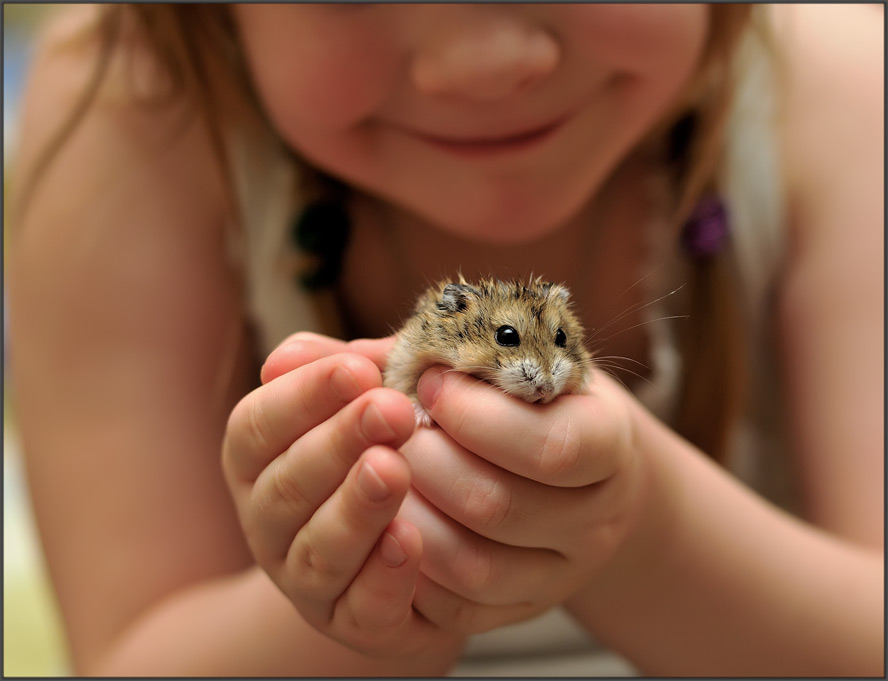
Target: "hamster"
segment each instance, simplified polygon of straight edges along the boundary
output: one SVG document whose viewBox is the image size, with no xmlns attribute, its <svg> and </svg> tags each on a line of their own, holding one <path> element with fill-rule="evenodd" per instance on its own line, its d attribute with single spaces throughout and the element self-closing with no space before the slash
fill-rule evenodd
<svg viewBox="0 0 888 681">
<path fill-rule="evenodd" d="M 535 278 L 528 282 L 485 279 L 470 285 L 460 274 L 457 282 L 444 280 L 431 287 L 418 298 L 414 312 L 397 334 L 396 343 L 389 355 L 384 373 L 384 385 L 399 390 L 413 399 L 418 425 L 431 426 L 431 420 L 416 398 L 417 383 L 423 372 L 434 364 L 443 364 L 490 382 L 509 394 L 531 403 L 548 403 L 560 394 L 584 392 L 591 356 L 584 346 L 584 328 L 571 309 L 570 293 L 565 286 Z"/>
</svg>

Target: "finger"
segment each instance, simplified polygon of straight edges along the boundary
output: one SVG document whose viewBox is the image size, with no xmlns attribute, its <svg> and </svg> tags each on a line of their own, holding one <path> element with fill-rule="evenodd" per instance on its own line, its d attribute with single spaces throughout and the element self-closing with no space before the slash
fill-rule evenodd
<svg viewBox="0 0 888 681">
<path fill-rule="evenodd" d="M 595 376 L 588 395 L 563 395 L 548 404 L 531 404 L 506 394 L 486 383 L 462 373 L 434 367 L 424 373 L 418 384 L 418 398 L 435 422 L 465 448 L 514 473 L 550 485 L 573 487 L 587 485 L 606 479 L 617 470 L 620 455 L 631 448 L 632 431 L 625 406 L 615 394 L 613 382 L 599 372 Z"/>
<path fill-rule="evenodd" d="M 361 454 L 373 445 L 382 444 L 397 448 L 409 438 L 414 426 L 412 405 L 405 395 L 387 388 L 377 388 L 366 393 L 298 440 L 284 453 L 269 463 L 256 480 L 247 503 L 242 505 L 242 520 L 256 557 L 265 566 L 283 560 L 296 533 L 340 486 Z"/>
<path fill-rule="evenodd" d="M 443 631 L 414 608 L 416 583 L 420 576 L 420 560 L 422 552 L 422 538 L 417 528 L 395 517 L 385 531 L 359 573 L 336 604 L 333 614 L 331 635 L 359 651 L 378 656 L 382 650 L 389 656 L 410 656 L 420 653 L 427 656 L 450 650 L 463 638 Z"/>
<path fill-rule="evenodd" d="M 348 342 L 309 332 L 300 332 L 290 336 L 275 348 L 266 359 L 260 371 L 260 377 L 263 384 L 267 383 L 290 371 L 327 356 L 344 352 L 352 352 L 365 356 L 376 364 L 381 371 L 385 366 L 387 357 L 396 340 L 394 336 L 378 339 L 359 339 Z"/>
<path fill-rule="evenodd" d="M 480 535 L 497 542 L 522 547 L 548 548 L 563 554 L 576 550 L 578 542 L 590 541 L 598 529 L 615 521 L 624 508 L 617 502 L 622 480 L 610 479 L 590 486 L 571 488 L 548 486 L 518 475 L 494 465 L 464 448 L 440 429 L 418 429 L 401 450 L 411 465 L 412 485 L 429 503 L 460 524 Z M 555 532 L 552 528 L 564 528 L 564 532 Z"/>
<path fill-rule="evenodd" d="M 388 355 L 395 343 L 396 337 L 394 335 L 383 338 L 377 339 L 359 339 L 351 341 L 347 344 L 347 351 L 354 352 L 363 355 L 375 362 L 381 371 L 385 367 Z"/>
<path fill-rule="evenodd" d="M 381 377 L 378 368 L 365 358 L 354 354 L 341 354 L 323 358 L 290 372 L 267 384 L 259 387 L 238 403 L 230 415 L 223 450 L 223 464 L 230 475 L 241 481 L 253 482 L 269 462 L 307 432 L 330 417 L 364 392 L 381 385 Z"/>
<path fill-rule="evenodd" d="M 422 554 L 422 540 L 419 531 L 408 523 L 395 518 L 383 533 L 362 569 L 336 604 L 334 616 L 340 627 L 375 635 L 387 632 L 403 631 L 415 615 L 412 611 L 412 602 Z"/>
<path fill-rule="evenodd" d="M 300 332 L 290 336 L 282 342 L 270 353 L 262 367 L 260 373 L 261 382 L 264 384 L 290 371 L 327 356 L 345 351 L 347 345 L 345 341 L 309 332 Z"/>
<path fill-rule="evenodd" d="M 543 601 L 560 588 L 558 581 L 551 578 L 566 565 L 565 558 L 556 552 L 546 549 L 516 547 L 495 542 L 478 535 L 446 516 L 411 489 L 404 500 L 398 515 L 420 529 L 423 539 L 422 573 L 443 587 L 464 598 L 487 605 L 501 605 L 515 603 L 515 593 L 532 594 Z"/>
<path fill-rule="evenodd" d="M 329 621 L 332 616 L 334 603 L 348 588 L 378 543 L 385 550 L 381 557 L 387 560 L 389 569 L 396 569 L 408 561 L 418 569 L 420 551 L 409 545 L 413 555 L 408 554 L 395 538 L 385 539 L 384 533 L 392 521 L 409 486 L 410 475 L 407 463 L 396 451 L 386 447 L 374 446 L 367 450 L 349 472 L 344 482 L 317 510 L 298 532 L 289 548 L 284 567 L 286 581 L 292 584 L 291 598 L 313 611 L 317 621 Z"/>
<path fill-rule="evenodd" d="M 464 635 L 478 634 L 531 618 L 547 610 L 552 604 L 529 602 L 505 605 L 485 605 L 459 596 L 438 584 L 421 573 L 418 578 L 413 602 L 415 610 L 441 630 Z"/>
</svg>

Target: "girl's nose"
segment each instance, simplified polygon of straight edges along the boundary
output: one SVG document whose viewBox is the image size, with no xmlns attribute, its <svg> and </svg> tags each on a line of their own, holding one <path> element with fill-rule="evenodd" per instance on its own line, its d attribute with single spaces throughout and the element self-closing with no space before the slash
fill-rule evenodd
<svg viewBox="0 0 888 681">
<path fill-rule="evenodd" d="M 509 14 L 498 14 L 493 16 L 477 17 L 475 21 L 433 29 L 427 40 L 415 54 L 411 69 L 411 74 L 415 87 L 425 94 L 488 101 L 502 100 L 538 84 L 554 71 L 560 59 L 560 47 L 554 36 L 542 27 Z"/>
</svg>

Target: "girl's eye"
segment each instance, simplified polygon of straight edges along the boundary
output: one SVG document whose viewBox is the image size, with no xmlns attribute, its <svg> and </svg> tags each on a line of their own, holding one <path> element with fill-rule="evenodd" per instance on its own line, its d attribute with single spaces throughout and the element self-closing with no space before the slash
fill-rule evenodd
<svg viewBox="0 0 888 681">
<path fill-rule="evenodd" d="M 495 340 L 500 346 L 512 347 L 520 345 L 520 340 L 518 332 L 513 327 L 506 325 L 499 327 L 495 333 Z"/>
<path fill-rule="evenodd" d="M 567 339 L 566 335 L 562 329 L 558 329 L 556 333 L 554 341 L 556 346 L 563 348 L 566 347 L 566 343 Z"/>
</svg>

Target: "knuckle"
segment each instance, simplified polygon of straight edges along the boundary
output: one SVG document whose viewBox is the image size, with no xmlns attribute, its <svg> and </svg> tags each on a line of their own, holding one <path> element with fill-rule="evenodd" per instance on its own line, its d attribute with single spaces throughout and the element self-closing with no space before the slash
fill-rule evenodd
<svg viewBox="0 0 888 681">
<path fill-rule="evenodd" d="M 477 426 L 477 401 L 471 397 L 475 394 L 476 383 L 480 380 L 456 370 L 443 371 L 441 391 L 434 407 L 445 418 L 454 432 L 470 431 Z"/>
<path fill-rule="evenodd" d="M 311 386 L 302 380 L 298 380 L 290 386 L 285 386 L 288 390 L 280 392 L 280 399 L 286 402 L 288 412 L 300 418 L 300 422 L 304 422 L 306 428 L 317 422 L 320 417 L 317 413 L 317 409 L 310 396 Z M 257 426 L 265 428 L 266 432 L 270 432 L 270 425 L 265 415 L 260 415 L 256 417 Z M 303 378 L 300 373 L 297 378 Z"/>
<path fill-rule="evenodd" d="M 338 365 L 351 372 L 356 375 L 360 375 L 365 372 L 370 373 L 374 378 L 379 377 L 379 383 L 381 386 L 381 373 L 377 365 L 370 359 L 362 355 L 349 351 L 344 351 L 331 356 L 336 359 Z"/>
<path fill-rule="evenodd" d="M 340 583 L 343 577 L 343 573 L 336 563 L 323 554 L 310 539 L 298 537 L 291 545 L 287 558 L 287 568 L 293 584 L 297 584 L 300 591 L 311 594 L 313 598 L 321 597 L 329 591 L 331 587 Z"/>
<path fill-rule="evenodd" d="M 349 631 L 369 635 L 374 638 L 383 636 L 387 633 L 399 628 L 410 615 L 410 610 L 399 606 L 398 598 L 389 591 L 381 588 L 374 588 L 371 584 L 366 584 L 361 587 L 365 590 L 365 596 L 372 607 L 361 607 L 347 598 L 339 600 L 336 616 L 342 618 L 342 626 Z"/>
<path fill-rule="evenodd" d="M 539 471 L 544 480 L 555 483 L 568 479 L 576 469 L 580 461 L 582 448 L 580 439 L 575 432 L 571 419 L 561 417 L 554 420 L 551 426 L 543 437 L 538 448 L 539 457 L 538 462 Z"/>
<path fill-rule="evenodd" d="M 473 421 L 478 416 L 473 417 L 473 411 L 468 404 L 459 397 L 458 393 L 452 393 L 444 395 L 442 390 L 442 395 L 435 405 L 439 414 L 441 410 L 439 405 L 446 405 L 449 413 L 449 419 L 447 413 L 443 414 L 444 418 L 448 418 L 451 430 L 457 433 L 466 432 L 471 430 Z"/>
<path fill-rule="evenodd" d="M 337 621 L 337 626 L 352 637 L 356 634 L 366 635 L 367 629 L 354 606 L 347 600 L 340 600 L 335 610 L 334 617 Z M 369 642 L 362 642 L 354 641 L 355 645 L 362 647 Z"/>
<path fill-rule="evenodd" d="M 250 403 L 254 398 L 254 394 L 249 394 L 241 399 L 234 407 L 229 414 L 226 425 L 225 436 L 225 441 L 230 445 L 239 449 L 242 444 L 243 424 L 247 418 L 247 413 L 250 408 Z"/>
<path fill-rule="evenodd" d="M 460 543 L 455 555 L 453 563 L 454 575 L 465 591 L 472 596 L 476 597 L 487 592 L 496 581 L 493 558 L 489 549 L 483 541 L 475 540 Z"/>
<path fill-rule="evenodd" d="M 462 505 L 467 515 L 475 521 L 480 527 L 494 530 L 503 526 L 509 519 L 513 501 L 512 492 L 509 485 L 503 484 L 498 476 L 493 478 L 473 479 L 467 482 Z"/>
<path fill-rule="evenodd" d="M 244 413 L 239 422 L 247 439 L 255 449 L 262 451 L 267 450 L 272 439 L 272 429 L 268 413 L 262 401 L 257 398 L 244 403 Z"/>
<path fill-rule="evenodd" d="M 331 422 L 332 427 L 325 445 L 327 455 L 337 462 L 340 467 L 349 468 L 353 465 L 358 455 L 365 449 L 370 446 L 363 433 L 360 419 L 363 409 L 359 406 L 350 405 L 346 409 L 340 412 Z"/>
<path fill-rule="evenodd" d="M 353 619 L 350 614 L 346 619 L 337 619 L 333 623 L 334 638 L 344 642 L 353 650 L 361 654 L 372 657 L 387 657 L 394 654 L 400 647 L 401 642 L 396 631 L 369 629 L 358 619 Z"/>
<path fill-rule="evenodd" d="M 257 451 L 257 447 L 261 448 L 266 442 L 266 434 L 262 427 L 256 424 L 254 413 L 257 401 L 255 394 L 251 393 L 240 400 L 231 411 L 226 422 L 221 456 L 223 471 L 230 481 L 239 478 L 254 481 L 258 472 L 254 474 L 248 472 L 252 470 L 250 453 Z"/>
<path fill-rule="evenodd" d="M 270 510 L 277 507 L 283 502 L 287 513 L 297 517 L 303 516 L 307 510 L 314 506 L 299 483 L 291 473 L 290 469 L 286 464 L 286 454 L 274 462 L 269 471 L 270 477 L 271 495 L 257 495 L 254 502 L 258 510 Z"/>
<path fill-rule="evenodd" d="M 332 620 L 332 625 L 337 637 L 341 640 L 347 641 L 350 648 L 363 654 L 377 655 L 387 649 L 386 630 L 365 620 L 364 616 L 350 603 L 340 600 L 335 609 Z"/>
</svg>

